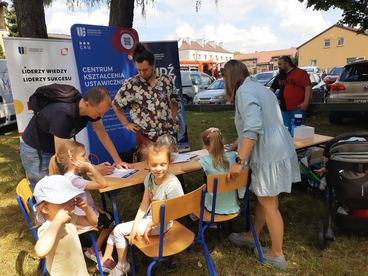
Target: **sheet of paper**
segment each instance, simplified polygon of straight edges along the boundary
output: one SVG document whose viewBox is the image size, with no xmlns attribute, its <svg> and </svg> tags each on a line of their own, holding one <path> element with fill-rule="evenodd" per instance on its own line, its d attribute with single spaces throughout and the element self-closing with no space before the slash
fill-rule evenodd
<svg viewBox="0 0 368 276">
<path fill-rule="evenodd" d="M 105 176 L 108 177 L 125 178 L 126 178 L 132 175 L 137 172 L 138 172 L 138 169 L 119 169 L 115 168 L 115 170 L 110 174 Z"/>
<path fill-rule="evenodd" d="M 174 159 L 173 163 L 177 163 L 186 162 L 190 161 L 199 156 L 196 156 L 198 155 L 187 153 L 179 153 L 181 154 L 177 154 L 175 160 Z"/>
</svg>

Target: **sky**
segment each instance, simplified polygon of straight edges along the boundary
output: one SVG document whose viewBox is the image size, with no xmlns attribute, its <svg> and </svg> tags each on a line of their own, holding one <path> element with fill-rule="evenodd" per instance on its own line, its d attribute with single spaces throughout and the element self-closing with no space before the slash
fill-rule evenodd
<svg viewBox="0 0 368 276">
<path fill-rule="evenodd" d="M 178 40 L 182 38 L 203 39 L 210 41 L 223 42 L 224 48 L 232 52 L 237 51 L 244 53 L 259 51 L 284 49 L 298 46 L 337 22 L 341 18 L 342 10 L 332 9 L 328 11 L 315 11 L 311 8 L 307 9 L 305 4 L 295 0 L 218 0 L 216 5 L 214 0 L 202 0 L 202 5 L 197 13 L 195 9 L 195 0 L 154 0 L 154 4 L 148 4 L 145 18 L 141 14 L 140 7 L 135 8 L 133 28 L 137 30 L 141 41 Z M 49 33 L 70 34 L 70 27 L 75 23 L 102 25 L 108 25 L 109 15 L 109 7 L 103 5 L 91 8 L 81 7 L 71 10 L 66 7 L 65 0 L 54 0 L 53 5 L 45 10 L 47 28 Z"/>
</svg>

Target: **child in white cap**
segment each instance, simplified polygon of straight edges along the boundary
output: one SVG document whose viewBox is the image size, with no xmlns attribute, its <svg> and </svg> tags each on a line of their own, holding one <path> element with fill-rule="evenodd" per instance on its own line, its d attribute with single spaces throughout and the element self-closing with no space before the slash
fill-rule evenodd
<svg viewBox="0 0 368 276">
<path fill-rule="evenodd" d="M 71 182 L 67 177 L 59 175 L 52 176 L 47 176 L 42 179 L 36 184 L 33 195 L 37 204 L 37 215 L 43 217 L 45 221 L 38 230 L 39 239 L 35 246 L 36 255 L 41 258 L 46 257 L 46 267 L 51 276 L 58 275 L 81 275 L 79 276 L 89 275 L 87 269 L 77 231 L 76 224 L 85 226 L 98 224 L 96 215 L 93 211 L 84 201 L 77 197 L 83 193 L 84 191 L 73 186 Z M 75 206 L 80 208 L 85 212 L 85 216 L 78 216 L 73 213 Z"/>
</svg>

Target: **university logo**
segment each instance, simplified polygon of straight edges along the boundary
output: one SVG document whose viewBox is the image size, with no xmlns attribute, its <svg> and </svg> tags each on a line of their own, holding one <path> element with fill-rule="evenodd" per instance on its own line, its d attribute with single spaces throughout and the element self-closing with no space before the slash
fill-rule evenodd
<svg viewBox="0 0 368 276">
<path fill-rule="evenodd" d="M 18 47 L 18 50 L 19 54 L 24 55 L 22 54 L 27 54 L 28 52 L 28 48 L 26 47 Z"/>
<path fill-rule="evenodd" d="M 66 55 L 68 54 L 68 48 L 62 48 L 61 51 L 61 55 L 65 56 Z"/>
<path fill-rule="evenodd" d="M 85 37 L 86 35 L 86 31 L 85 27 L 76 27 L 77 35 L 80 37 Z"/>
</svg>

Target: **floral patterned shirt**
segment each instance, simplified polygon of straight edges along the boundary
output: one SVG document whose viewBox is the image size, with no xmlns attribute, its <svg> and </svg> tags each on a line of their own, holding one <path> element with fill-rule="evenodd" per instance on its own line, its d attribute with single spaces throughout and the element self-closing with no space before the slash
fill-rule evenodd
<svg viewBox="0 0 368 276">
<path fill-rule="evenodd" d="M 133 122 L 141 128 L 141 133 L 154 142 L 160 136 L 168 133 L 172 135 L 174 134 L 174 123 L 171 112 L 171 102 L 173 99 L 177 100 L 176 88 L 171 77 L 164 74 L 156 77 L 156 83 L 154 87 L 151 87 L 147 81 L 137 75 L 130 78 L 126 81 L 123 84 L 116 95 L 114 101 L 121 109 L 129 108 L 130 115 Z"/>
</svg>

